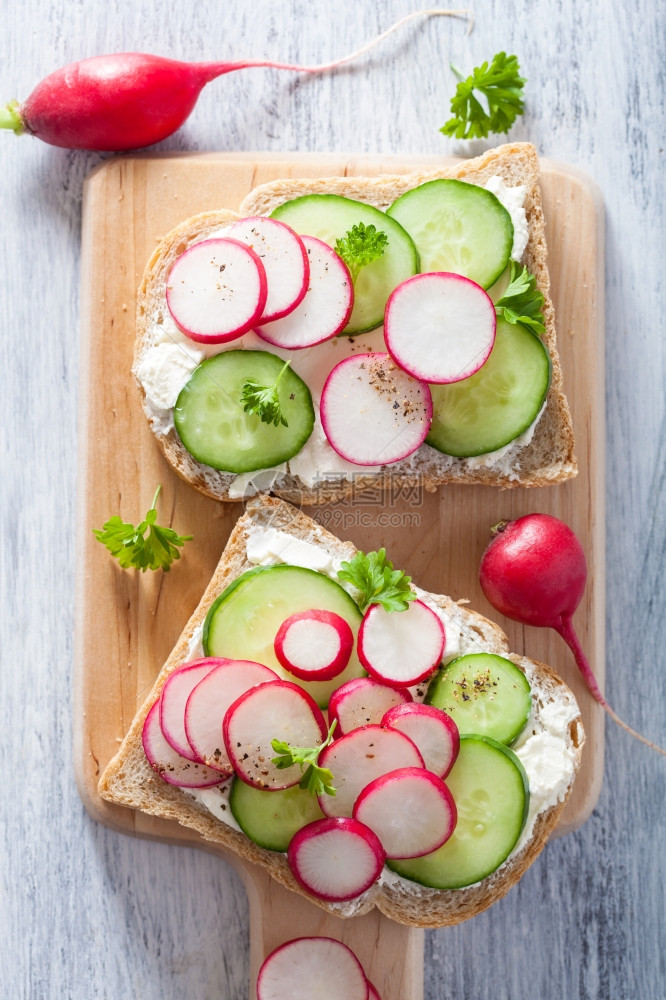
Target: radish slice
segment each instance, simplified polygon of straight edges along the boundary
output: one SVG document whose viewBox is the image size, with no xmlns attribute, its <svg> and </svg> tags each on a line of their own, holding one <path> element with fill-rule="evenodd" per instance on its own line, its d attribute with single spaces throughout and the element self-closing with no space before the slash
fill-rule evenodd
<svg viewBox="0 0 666 1000">
<path fill-rule="evenodd" d="M 453 797 L 441 778 L 426 769 L 406 767 L 382 776 L 371 782 L 360 794 L 354 807 L 353 817 L 376 832 L 389 859 L 420 857 L 438 849 L 449 839 L 456 825 L 457 814 Z"/>
<path fill-rule="evenodd" d="M 404 687 L 419 683 L 430 675 L 441 661 L 445 644 L 444 626 L 436 613 L 420 600 L 414 600 L 405 611 L 388 612 L 379 604 L 371 605 L 365 614 L 358 633 L 358 656 L 365 669 L 377 680 L 394 687 Z"/>
<path fill-rule="evenodd" d="M 416 451 L 428 434 L 432 418 L 432 399 L 429 387 L 399 369 L 389 355 L 384 353 L 366 353 L 346 358 L 333 368 L 323 387 L 320 408 L 322 424 L 330 444 L 341 457 L 357 465 L 381 465 L 399 461 Z"/>
<path fill-rule="evenodd" d="M 422 756 L 427 769 L 443 779 L 448 774 L 459 753 L 460 741 L 458 727 L 452 717 L 435 706 L 415 703 L 407 703 L 390 708 L 381 720 L 381 724 L 403 732 L 414 742 Z"/>
<path fill-rule="evenodd" d="M 222 662 L 219 658 L 210 658 L 206 657 L 185 664 L 171 674 L 164 685 L 160 700 L 160 724 L 165 739 L 181 756 L 193 761 L 201 761 L 188 741 L 185 729 L 185 708 L 187 700 L 193 689 L 215 666 Z"/>
<path fill-rule="evenodd" d="M 372 983 L 368 979 L 368 1000 L 381 1000 L 380 996 Z"/>
<path fill-rule="evenodd" d="M 274 647 L 277 658 L 283 667 L 298 678 L 305 680 L 328 680 L 340 674 L 347 666 L 353 649 L 354 637 L 348 622 L 336 613 L 325 610 L 311 609 L 292 615 L 282 623 L 275 638 Z"/>
<path fill-rule="evenodd" d="M 312 346 L 335 337 L 346 325 L 353 309 L 353 285 L 348 268 L 328 245 L 311 236 L 302 236 L 309 260 L 309 283 L 304 299 L 289 313 L 281 319 L 256 327 L 256 333 L 266 341 L 278 347 L 291 350 Z"/>
<path fill-rule="evenodd" d="M 352 816 L 354 805 L 362 789 L 377 777 L 402 767 L 423 767 L 423 760 L 417 748 L 409 738 L 400 732 L 375 725 L 369 725 L 354 730 L 336 740 L 321 752 L 319 759 L 319 766 L 330 769 L 333 775 L 333 785 L 336 789 L 336 796 L 324 794 L 318 797 L 321 810 L 328 816 Z"/>
<path fill-rule="evenodd" d="M 291 227 L 274 219 L 263 217 L 251 217 L 234 222 L 227 230 L 229 237 L 238 240 L 251 248 L 260 259 L 265 269 L 267 282 L 267 299 L 260 319 L 262 323 L 276 320 L 291 312 L 304 298 L 308 289 L 310 268 L 308 256 L 304 243 Z"/>
<path fill-rule="evenodd" d="M 257 1000 L 369 1000 L 369 989 L 362 966 L 352 951 L 341 942 L 329 937 L 302 937 L 290 941 L 277 948 L 266 957 L 259 971 L 257 983 Z"/>
<path fill-rule="evenodd" d="M 338 687 L 331 697 L 328 708 L 329 722 L 338 721 L 333 736 L 337 739 L 344 734 L 365 725 L 382 723 L 384 715 L 391 709 L 413 701 L 409 690 L 393 688 L 367 677 L 363 677 L 350 680 Z"/>
<path fill-rule="evenodd" d="M 257 685 L 278 679 L 277 674 L 268 667 L 253 661 L 227 659 L 221 658 L 213 669 L 191 691 L 185 706 L 184 723 L 187 740 L 200 761 L 226 775 L 233 774 L 233 767 L 224 745 L 222 730 L 223 721 L 228 708 L 242 694 Z"/>
<path fill-rule="evenodd" d="M 366 891 L 377 881 L 384 865 L 385 855 L 381 842 L 375 833 L 361 822 L 351 818 L 325 818 L 308 824 L 300 829 L 291 840 L 287 854 L 289 865 L 295 877 L 306 890 L 322 899 L 339 902 L 354 899 Z"/>
<path fill-rule="evenodd" d="M 176 260 L 167 278 L 166 299 L 170 313 L 180 330 L 192 340 L 210 344 L 221 343 L 236 339 L 249 330 L 260 319 L 266 302 L 267 282 L 264 267 L 256 253 L 249 247 L 234 239 L 216 238 L 195 244 L 189 248 Z"/>
<path fill-rule="evenodd" d="M 316 747 L 325 741 L 327 733 L 324 717 L 312 697 L 300 687 L 290 682 L 277 680 L 262 684 L 243 694 L 230 706 L 224 718 L 223 731 L 226 749 L 236 774 L 248 784 L 267 789 L 283 789 L 298 784 L 303 773 L 299 764 L 280 770 L 271 760 L 277 755 L 271 744 L 275 738 L 297 747 Z"/>
<path fill-rule="evenodd" d="M 481 286 L 461 275 L 445 272 L 434 272 L 416 275 L 399 284 L 388 299 L 385 314 L 385 338 L 388 351 L 399 366 L 416 378 L 433 383 L 451 383 L 469 377 L 483 365 L 492 350 L 496 332 L 496 316 L 493 302 Z"/>
<path fill-rule="evenodd" d="M 194 762 L 179 755 L 167 741 L 164 736 L 160 724 L 160 702 L 158 699 L 151 708 L 145 720 L 142 732 L 142 740 L 144 752 L 151 767 L 167 783 L 181 787 L 198 788 L 209 787 L 220 784 L 225 780 L 218 772 L 198 762 Z"/>
</svg>

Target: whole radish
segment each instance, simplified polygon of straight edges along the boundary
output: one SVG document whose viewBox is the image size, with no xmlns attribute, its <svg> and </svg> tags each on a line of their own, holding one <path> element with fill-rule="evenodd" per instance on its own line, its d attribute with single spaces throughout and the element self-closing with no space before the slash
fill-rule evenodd
<svg viewBox="0 0 666 1000">
<path fill-rule="evenodd" d="M 524 624 L 552 628 L 559 633 L 572 650 L 578 667 L 592 696 L 620 726 L 643 743 L 665 755 L 666 751 L 640 735 L 619 719 L 602 694 L 573 627 L 572 618 L 582 598 L 587 578 L 586 558 L 581 543 L 570 527 L 554 516 L 536 513 L 506 522 L 501 522 L 492 529 L 495 536 L 482 557 L 480 569 L 480 586 L 492 606 L 507 617 Z"/>
<path fill-rule="evenodd" d="M 52 145 L 69 148 L 108 151 L 123 151 L 147 146 L 161 141 L 178 129 L 190 115 L 204 86 L 221 75 L 244 68 L 265 67 L 308 73 L 324 72 L 350 61 L 363 53 L 413 17 L 434 15 L 467 16 L 469 12 L 434 9 L 412 12 L 356 52 L 327 64 L 306 66 L 264 60 L 189 63 L 142 53 L 128 53 L 105 55 L 82 60 L 55 71 L 38 84 L 23 104 L 13 101 L 0 108 L 0 128 L 12 129 L 16 134 L 29 133 Z"/>
</svg>

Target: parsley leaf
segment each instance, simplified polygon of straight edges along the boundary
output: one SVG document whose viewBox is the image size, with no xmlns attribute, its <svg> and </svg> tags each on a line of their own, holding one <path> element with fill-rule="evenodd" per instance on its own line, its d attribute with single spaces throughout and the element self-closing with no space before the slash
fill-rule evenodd
<svg viewBox="0 0 666 1000">
<path fill-rule="evenodd" d="M 510 280 L 507 288 L 495 305 L 497 315 L 512 324 L 521 323 L 539 334 L 545 333 L 545 326 L 543 312 L 544 296 L 536 287 L 536 279 L 526 268 L 517 262 L 512 260 L 510 264 Z"/>
<path fill-rule="evenodd" d="M 340 580 L 351 584 L 362 593 L 357 603 L 363 614 L 371 604 L 381 604 L 386 611 L 403 611 L 407 609 L 409 602 L 416 598 L 416 594 L 410 587 L 411 578 L 401 571 L 393 569 L 393 565 L 386 557 L 386 552 L 384 548 L 370 553 L 357 552 L 351 562 L 343 561 L 337 575 Z"/>
<path fill-rule="evenodd" d="M 258 415 L 262 421 L 275 426 L 281 425 L 288 426 L 287 421 L 282 413 L 278 393 L 278 386 L 283 374 L 291 362 L 286 361 L 279 373 L 275 382 L 271 385 L 266 386 L 259 384 L 255 379 L 247 379 L 241 389 L 241 401 L 244 411 Z"/>
<path fill-rule="evenodd" d="M 445 134 L 459 139 L 484 138 L 490 133 L 506 133 L 519 115 L 523 115 L 524 107 L 522 93 L 526 80 L 521 77 L 516 55 L 507 56 L 503 51 L 495 54 L 490 65 L 486 61 L 479 67 L 475 67 L 472 74 L 465 79 L 454 66 L 450 67 L 459 80 L 455 95 L 451 101 L 451 111 L 454 116 L 439 130 Z M 475 91 L 486 99 L 487 110 L 476 95 Z"/>
<path fill-rule="evenodd" d="M 287 743 L 276 738 L 271 743 L 273 750 L 279 755 L 271 760 L 280 769 L 285 769 L 299 763 L 303 774 L 298 786 L 316 796 L 323 794 L 336 795 L 336 790 L 333 785 L 333 774 L 329 769 L 320 767 L 317 762 L 321 751 L 332 742 L 334 730 L 338 721 L 334 719 L 328 731 L 327 739 L 317 747 L 307 748 L 291 746 Z"/>
<path fill-rule="evenodd" d="M 361 222 L 347 232 L 344 238 L 336 240 L 335 251 L 341 258 L 350 270 L 352 281 L 355 284 L 361 269 L 381 257 L 384 253 L 389 242 L 386 233 L 377 230 L 374 224 L 366 225 Z"/>
<path fill-rule="evenodd" d="M 109 551 L 118 561 L 122 569 L 135 568 L 142 571 L 162 569 L 168 571 L 173 561 L 180 558 L 179 548 L 187 541 L 191 540 L 193 536 L 180 536 L 172 529 L 156 525 L 156 502 L 162 486 L 158 485 L 150 509 L 137 527 L 123 521 L 117 514 L 104 524 L 102 529 L 93 529 L 93 534 Z M 148 537 L 144 536 L 148 529 Z"/>
</svg>

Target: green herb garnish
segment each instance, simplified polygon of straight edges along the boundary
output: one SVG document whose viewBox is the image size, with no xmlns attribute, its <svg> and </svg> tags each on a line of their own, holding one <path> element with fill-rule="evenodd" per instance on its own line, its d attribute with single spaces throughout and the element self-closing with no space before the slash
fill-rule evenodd
<svg viewBox="0 0 666 1000">
<path fill-rule="evenodd" d="M 343 238 L 336 240 L 335 251 L 349 268 L 353 284 L 355 284 L 361 269 L 381 257 L 384 253 L 389 242 L 386 233 L 377 230 L 374 224 L 366 225 L 361 222 L 350 229 Z"/>
<path fill-rule="evenodd" d="M 168 571 L 173 561 L 180 558 L 179 548 L 187 541 L 191 540 L 193 536 L 181 536 L 172 529 L 156 525 L 156 502 L 162 486 L 158 484 L 151 506 L 144 520 L 137 526 L 124 522 L 117 514 L 109 519 L 101 529 L 93 529 L 93 534 L 119 562 L 122 569 L 135 568 L 142 571 L 162 569 Z"/>
<path fill-rule="evenodd" d="M 510 323 L 515 324 L 520 323 L 528 327 L 538 334 L 546 333 L 543 312 L 544 296 L 536 287 L 536 279 L 525 267 L 513 260 L 510 263 L 510 280 L 507 288 L 495 305 L 496 314 Z"/>
<path fill-rule="evenodd" d="M 273 384 L 267 386 L 261 385 L 254 379 L 247 379 L 241 389 L 241 401 L 244 411 L 258 415 L 263 422 L 277 426 L 281 424 L 287 428 L 287 421 L 282 413 L 278 393 L 279 382 L 291 361 L 286 361 Z"/>
<path fill-rule="evenodd" d="M 272 740 L 271 745 L 273 749 L 279 756 L 272 759 L 272 763 L 276 765 L 278 769 L 287 769 L 295 764 L 299 764 L 303 773 L 298 786 L 316 796 L 323 794 L 335 796 L 336 790 L 333 785 L 333 774 L 329 769 L 320 767 L 317 762 L 321 751 L 332 742 L 334 730 L 338 721 L 334 719 L 328 731 L 327 739 L 317 747 L 311 748 L 296 747 L 278 739 Z"/>
<path fill-rule="evenodd" d="M 525 79 L 521 77 L 516 55 L 507 56 L 505 52 L 499 52 L 494 56 L 490 65 L 486 62 L 474 69 L 472 74 L 466 78 L 451 64 L 451 69 L 459 80 L 455 95 L 451 101 L 451 111 L 454 116 L 439 131 L 459 139 L 484 138 L 490 133 L 506 133 L 519 115 L 523 115 L 524 107 L 522 96 Z M 485 98 L 486 108 L 475 93 Z"/>
<path fill-rule="evenodd" d="M 386 552 L 384 548 L 378 551 L 366 553 L 358 552 L 350 562 L 346 561 L 342 563 L 337 575 L 341 581 L 350 583 L 362 594 L 357 603 L 363 614 L 371 604 L 381 604 L 386 611 L 403 611 L 407 609 L 410 601 L 416 599 L 416 593 L 410 588 L 411 578 L 401 571 L 393 569 L 393 565 L 386 557 Z"/>
</svg>

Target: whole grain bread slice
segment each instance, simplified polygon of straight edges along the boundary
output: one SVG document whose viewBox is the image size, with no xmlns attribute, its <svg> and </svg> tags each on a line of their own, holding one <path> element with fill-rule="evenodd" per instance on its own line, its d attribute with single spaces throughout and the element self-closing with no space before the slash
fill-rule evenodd
<svg viewBox="0 0 666 1000">
<path fill-rule="evenodd" d="M 284 855 L 263 849 L 220 820 L 184 790 L 167 784 L 150 768 L 142 747 L 142 727 L 149 710 L 159 696 L 168 676 L 190 658 L 209 608 L 217 596 L 238 576 L 253 566 L 247 555 L 248 536 L 257 528 L 271 528 L 324 549 L 333 559 L 351 559 L 357 549 L 349 542 L 340 541 L 301 511 L 280 499 L 262 496 L 248 502 L 245 514 L 239 519 L 204 594 L 112 760 L 106 765 L 99 782 L 99 793 L 105 800 L 177 822 L 199 833 L 202 838 L 265 868 L 275 879 L 296 893 L 307 895 L 293 877 Z M 573 785 L 573 779 L 560 801 L 539 815 L 530 840 L 497 871 L 477 885 L 453 891 L 441 891 L 425 888 L 390 874 L 352 904 L 332 904 L 306 896 L 322 908 L 343 917 L 368 912 L 374 905 L 396 922 L 421 927 L 434 927 L 459 923 L 477 914 L 505 895 L 537 857 L 555 827 Z M 545 665 L 509 653 L 507 638 L 496 624 L 442 595 L 427 595 L 441 608 L 449 629 L 458 629 L 468 646 L 508 656 L 530 676 L 536 719 L 543 706 L 556 701 L 569 703 L 575 715 L 568 728 L 567 741 L 575 757 L 575 770 L 579 768 L 585 735 L 573 696 L 556 673 Z"/>
</svg>

